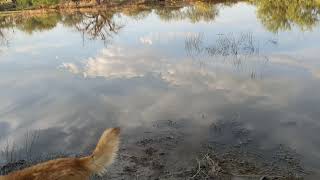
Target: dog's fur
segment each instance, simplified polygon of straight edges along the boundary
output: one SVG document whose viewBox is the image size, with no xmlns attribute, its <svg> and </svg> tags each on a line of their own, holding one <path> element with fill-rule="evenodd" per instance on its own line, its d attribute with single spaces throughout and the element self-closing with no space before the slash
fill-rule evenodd
<svg viewBox="0 0 320 180">
<path fill-rule="evenodd" d="M 18 171 L 9 174 L 5 176 L 0 176 L 0 180 L 88 180 L 90 175 L 95 174 L 101 175 L 105 173 L 107 168 L 113 161 L 117 153 L 119 144 L 119 140 L 120 128 L 112 128 L 106 130 L 101 137 L 95 149 L 91 155 L 86 157 L 80 158 L 65 158 L 53 160 L 47 162 L 41 163 L 31 167 Z"/>
</svg>

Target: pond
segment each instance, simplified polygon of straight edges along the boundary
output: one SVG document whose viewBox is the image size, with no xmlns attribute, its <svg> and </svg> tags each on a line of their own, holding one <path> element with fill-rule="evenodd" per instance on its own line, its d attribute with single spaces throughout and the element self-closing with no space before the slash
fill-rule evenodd
<svg viewBox="0 0 320 180">
<path fill-rule="evenodd" d="M 123 150 L 129 154 L 147 147 L 166 152 L 161 163 L 166 169 L 178 169 L 185 166 L 202 152 L 205 146 L 213 146 L 216 152 L 222 152 L 225 147 L 238 148 L 237 153 L 243 156 L 243 152 L 254 152 L 262 154 L 264 160 L 277 161 L 290 167 L 293 174 L 312 178 L 320 176 L 320 141 L 318 137 L 320 130 L 320 61 L 319 57 L 320 45 L 320 3 L 313 1 L 295 1 L 281 4 L 277 1 L 254 1 L 233 3 L 228 1 L 219 3 L 201 2 L 167 5 L 146 5 L 109 9 L 88 9 L 72 11 L 57 11 L 49 13 L 31 13 L 0 16 L 0 145 L 3 150 L 0 164 L 26 157 L 54 153 L 85 153 L 91 150 L 100 134 L 105 128 L 118 126 L 122 128 Z M 17 157 L 8 159 L 8 145 Z M 289 161 L 282 156 L 277 159 L 273 156 L 285 152 L 285 158 L 290 154 Z M 162 172 L 155 173 L 150 171 L 149 175 L 153 177 L 160 176 Z M 33 147 L 28 149 L 24 147 L 31 143 Z M 138 169 L 135 173 L 144 176 Z M 168 140 L 163 143 L 162 136 Z"/>
</svg>

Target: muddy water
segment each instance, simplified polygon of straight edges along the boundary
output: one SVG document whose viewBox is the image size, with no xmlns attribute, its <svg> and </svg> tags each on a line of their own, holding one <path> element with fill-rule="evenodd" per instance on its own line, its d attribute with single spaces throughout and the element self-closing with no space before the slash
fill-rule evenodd
<svg viewBox="0 0 320 180">
<path fill-rule="evenodd" d="M 319 176 L 320 143 L 318 139 L 320 110 L 320 66 L 318 54 L 320 47 L 319 5 L 315 2 L 307 6 L 302 0 L 294 13 L 282 9 L 294 8 L 289 4 L 280 5 L 257 3 L 194 3 L 175 7 L 155 6 L 91 12 L 59 13 L 1 17 L 0 76 L 0 144 L 3 149 L 1 163 L 33 156 L 45 156 L 52 153 L 78 154 L 88 153 L 105 127 L 120 126 L 123 130 L 123 142 L 118 162 L 109 177 L 165 178 L 192 177 L 204 178 L 204 174 L 197 174 L 197 165 L 207 154 L 234 175 L 284 175 L 303 176 L 309 179 Z M 14 158 L 5 151 L 11 151 L 14 146 Z M 279 19 L 270 15 L 280 12 Z"/>
</svg>

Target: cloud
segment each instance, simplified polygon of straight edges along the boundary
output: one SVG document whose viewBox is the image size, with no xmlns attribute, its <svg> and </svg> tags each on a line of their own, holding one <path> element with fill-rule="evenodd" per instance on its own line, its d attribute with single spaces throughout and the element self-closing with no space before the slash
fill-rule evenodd
<svg viewBox="0 0 320 180">
<path fill-rule="evenodd" d="M 139 39 L 142 44 L 148 45 L 152 45 L 153 43 L 151 39 L 142 37 Z"/>
<path fill-rule="evenodd" d="M 278 83 L 282 85 L 290 86 L 290 83 L 283 83 L 283 80 L 270 79 L 262 84 L 256 81 L 252 81 L 250 78 L 244 79 L 240 77 L 236 78 L 233 74 L 234 65 L 231 63 L 226 63 L 226 59 L 224 57 L 220 62 L 217 58 L 213 63 L 207 63 L 202 67 L 191 59 L 185 58 L 177 59 L 165 57 L 165 55 L 160 55 L 151 50 L 143 49 L 133 49 L 130 51 L 116 47 L 109 47 L 108 49 L 104 49 L 95 57 L 90 58 L 82 64 L 63 63 L 61 67 L 75 74 L 80 74 L 87 78 L 103 77 L 109 79 L 130 79 L 140 77 L 140 78 L 152 75 L 158 77 L 163 81 L 167 83 L 171 86 L 183 86 L 191 88 L 194 92 L 222 90 L 229 93 L 228 98 L 230 100 L 236 101 L 243 100 L 249 96 L 260 96 L 262 95 L 273 99 L 272 103 L 284 104 L 283 98 L 287 98 L 289 96 L 289 92 L 277 95 L 262 89 L 268 88 L 270 90 L 269 84 Z M 252 60 L 248 59 L 245 66 L 246 67 L 243 71 L 254 69 L 257 65 Z M 291 92 L 296 94 L 296 89 L 292 87 Z"/>
<path fill-rule="evenodd" d="M 299 148 L 310 147 L 317 149 L 308 143 L 306 135 L 300 133 L 300 139 L 290 139 L 297 131 L 301 132 L 304 127 L 314 127 L 313 133 L 318 131 L 320 125 L 315 121 L 309 121 L 316 118 L 311 114 L 304 111 L 298 115 L 292 101 L 303 94 L 306 86 L 291 81 L 289 76 L 271 77 L 260 80 L 251 79 L 240 73 L 235 74 L 233 64 L 225 61 L 210 61 L 206 64 L 200 64 L 189 58 L 179 58 L 169 57 L 165 54 L 160 54 L 148 48 L 129 49 L 111 46 L 102 50 L 99 54 L 80 63 L 74 63 L 66 62 L 61 64 L 62 69 L 85 78 L 57 77 L 56 72 L 45 71 L 36 73 L 40 78 L 31 78 L 23 74 L 17 74 L 12 81 L 19 78 L 19 82 L 15 82 L 15 88 L 10 88 L 0 93 L 0 102 L 6 102 L 6 106 L 0 109 L 1 115 L 9 124 L 1 127 L 10 127 L 10 136 L 17 136 L 22 140 L 26 129 L 40 129 L 49 134 L 43 138 L 43 145 L 47 146 L 46 141 L 53 137 L 57 137 L 50 147 L 55 147 L 62 138 L 63 144 L 62 148 L 81 150 L 86 148 L 73 145 L 95 143 L 94 137 L 99 136 L 95 128 L 110 127 L 119 125 L 126 129 L 125 133 L 140 127 L 151 127 L 157 120 L 180 120 L 192 127 L 208 128 L 211 123 L 218 121 L 223 117 L 227 119 L 229 114 L 241 114 L 239 121 L 244 122 L 246 126 L 267 136 L 270 141 L 285 143 Z M 280 125 L 292 121 L 297 122 L 298 127 L 294 125 L 289 129 Z M 85 139 L 79 139 L 79 134 L 85 132 Z M 13 84 L 8 80 L 7 85 Z M 304 96 L 313 95 L 308 93 Z M 285 132 L 285 136 L 281 136 Z"/>
<path fill-rule="evenodd" d="M 185 39 L 186 37 L 193 36 L 197 35 L 197 33 L 193 32 L 152 32 L 148 34 L 139 38 L 139 40 L 142 44 L 149 45 L 155 44 L 158 43 L 164 43 L 173 42 L 174 40 L 181 39 Z"/>
<path fill-rule="evenodd" d="M 67 70 L 72 73 L 75 74 L 81 73 L 80 72 L 79 68 L 74 64 L 72 63 L 62 63 L 62 65 L 60 67 Z"/>
<path fill-rule="evenodd" d="M 147 74 L 145 73 L 158 71 L 157 69 L 160 64 L 156 61 L 151 61 L 147 51 L 145 52 L 136 52 L 136 54 L 131 56 L 124 53 L 125 50 L 115 48 L 110 49 L 105 49 L 96 57 L 90 58 L 81 66 L 71 63 L 63 63 L 60 67 L 66 69 L 69 71 L 76 74 L 81 74 L 85 77 L 103 77 L 111 79 L 118 78 L 128 78 L 141 77 Z"/>
</svg>

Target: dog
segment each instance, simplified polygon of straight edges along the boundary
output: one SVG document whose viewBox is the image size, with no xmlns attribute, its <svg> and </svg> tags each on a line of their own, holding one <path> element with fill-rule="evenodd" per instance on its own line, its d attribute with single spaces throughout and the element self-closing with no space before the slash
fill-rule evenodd
<svg viewBox="0 0 320 180">
<path fill-rule="evenodd" d="M 0 180 L 89 180 L 89 177 L 94 174 L 102 175 L 106 173 L 107 167 L 112 164 L 114 159 L 116 156 L 119 146 L 119 142 L 120 128 L 111 128 L 105 130 L 97 144 L 95 149 L 91 155 L 85 157 L 79 158 L 65 158 L 57 159 L 38 164 L 15 172 L 10 173 L 4 176 L 0 176 Z"/>
</svg>

